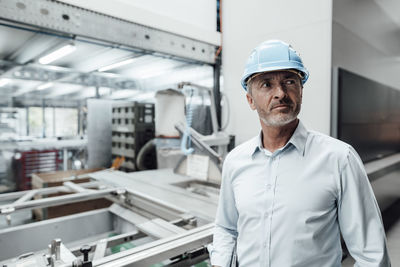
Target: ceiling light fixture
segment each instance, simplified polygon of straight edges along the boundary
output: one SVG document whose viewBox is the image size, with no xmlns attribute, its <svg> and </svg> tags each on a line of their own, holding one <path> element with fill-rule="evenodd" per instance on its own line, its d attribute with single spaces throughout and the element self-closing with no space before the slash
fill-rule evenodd
<svg viewBox="0 0 400 267">
<path fill-rule="evenodd" d="M 12 81 L 10 79 L 4 78 L 2 79 L 0 79 L 0 87 L 2 87 L 10 83 Z"/>
<path fill-rule="evenodd" d="M 69 54 L 75 51 L 76 50 L 76 46 L 75 45 L 70 43 L 71 44 L 68 44 L 40 58 L 38 59 L 39 63 L 44 64 L 48 64 Z"/>
<path fill-rule="evenodd" d="M 39 90 L 43 90 L 51 87 L 55 84 L 51 82 L 46 83 L 42 84 L 35 89 Z"/>
<path fill-rule="evenodd" d="M 99 72 L 103 72 L 106 71 L 119 67 L 132 63 L 136 58 L 131 58 L 129 59 L 128 59 L 115 63 L 102 67 L 98 69 Z"/>
<path fill-rule="evenodd" d="M 112 92 L 111 96 L 108 98 L 115 99 L 124 99 L 130 97 L 132 97 L 140 93 L 140 91 L 132 89 L 121 89 L 123 90 L 119 90 Z"/>
</svg>

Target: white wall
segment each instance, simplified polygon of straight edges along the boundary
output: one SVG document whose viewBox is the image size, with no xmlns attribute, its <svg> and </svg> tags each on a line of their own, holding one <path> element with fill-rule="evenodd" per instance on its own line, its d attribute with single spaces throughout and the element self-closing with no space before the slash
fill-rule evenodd
<svg viewBox="0 0 400 267">
<path fill-rule="evenodd" d="M 317 0 L 300 1 L 294 0 L 268 1 L 262 0 L 250 0 L 246 1 L 222 1 L 222 20 L 223 33 L 222 37 L 223 47 L 223 59 L 224 91 L 228 96 L 230 103 L 231 120 L 227 130 L 230 134 L 235 134 L 238 145 L 258 133 L 260 128 L 257 113 L 250 110 L 245 98 L 245 92 L 240 85 L 240 81 L 244 68 L 245 63 L 252 49 L 264 40 L 273 39 L 281 39 L 291 44 L 300 53 L 305 65 L 310 72 L 310 77 L 304 88 L 303 105 L 300 117 L 307 127 L 328 134 L 330 130 L 331 47 L 332 13 L 332 0 L 323 1 Z"/>
<path fill-rule="evenodd" d="M 83 0 L 60 0 L 63 2 L 116 17 L 133 22 L 184 36 L 216 45 L 220 45 L 220 34 L 216 30 L 216 0 L 158 0 Z"/>
<path fill-rule="evenodd" d="M 393 33 L 398 28 L 376 3 L 369 1 L 362 2 L 355 0 L 342 0 L 334 2 L 333 17 L 332 62 L 332 66 L 336 67 L 340 67 L 381 83 L 395 88 L 400 90 L 400 35 Z M 370 20 L 367 18 L 375 18 Z"/>
</svg>

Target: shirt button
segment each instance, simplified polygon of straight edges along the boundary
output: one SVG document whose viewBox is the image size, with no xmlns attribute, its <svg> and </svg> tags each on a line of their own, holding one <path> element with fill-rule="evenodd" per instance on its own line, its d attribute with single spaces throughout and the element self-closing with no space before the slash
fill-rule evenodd
<svg viewBox="0 0 400 267">
<path fill-rule="evenodd" d="M 263 247 L 267 247 L 267 242 L 263 242 Z"/>
<path fill-rule="evenodd" d="M 272 186 L 269 184 L 267 184 L 267 190 L 270 190 Z"/>
<path fill-rule="evenodd" d="M 264 213 L 264 217 L 267 218 L 269 217 L 269 215 L 266 211 L 266 213 Z"/>
</svg>

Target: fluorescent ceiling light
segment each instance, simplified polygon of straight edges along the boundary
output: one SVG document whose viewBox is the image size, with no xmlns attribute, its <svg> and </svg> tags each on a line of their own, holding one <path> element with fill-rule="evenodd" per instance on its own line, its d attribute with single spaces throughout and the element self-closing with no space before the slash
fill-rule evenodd
<svg viewBox="0 0 400 267">
<path fill-rule="evenodd" d="M 136 58 L 131 58 L 129 59 L 128 59 L 109 65 L 99 68 L 98 71 L 101 72 L 107 71 L 115 68 L 129 64 L 133 62 Z"/>
<path fill-rule="evenodd" d="M 64 46 L 42 57 L 37 61 L 42 64 L 48 64 L 69 54 L 76 50 L 76 48 L 74 44 L 68 44 Z"/>
<path fill-rule="evenodd" d="M 42 84 L 35 89 L 39 90 L 43 90 L 51 87 L 55 84 L 51 82 L 46 83 Z"/>
<path fill-rule="evenodd" d="M 47 97 L 51 97 L 49 98 L 56 97 L 66 95 L 74 93 L 81 91 L 87 87 L 73 84 L 68 84 L 62 83 L 64 84 L 58 84 L 58 90 L 52 90 L 49 94 L 48 92 Z"/>
<path fill-rule="evenodd" d="M 2 87 L 6 85 L 12 81 L 10 79 L 2 78 L 4 79 L 0 79 L 0 87 Z"/>
<path fill-rule="evenodd" d="M 122 90 L 114 91 L 110 97 L 112 99 L 122 99 L 132 97 L 140 93 L 140 91 L 131 89 L 124 89 Z"/>
</svg>

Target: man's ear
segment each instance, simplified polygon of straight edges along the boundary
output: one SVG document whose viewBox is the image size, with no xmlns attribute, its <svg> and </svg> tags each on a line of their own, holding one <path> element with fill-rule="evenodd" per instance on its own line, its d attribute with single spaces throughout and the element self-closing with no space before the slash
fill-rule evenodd
<svg viewBox="0 0 400 267">
<path fill-rule="evenodd" d="M 301 99 L 302 101 L 303 93 L 303 86 L 302 84 L 300 91 L 301 89 L 300 94 Z"/>
<path fill-rule="evenodd" d="M 246 93 L 246 97 L 250 107 L 252 110 L 255 110 L 256 108 L 253 98 L 249 93 Z"/>
</svg>

